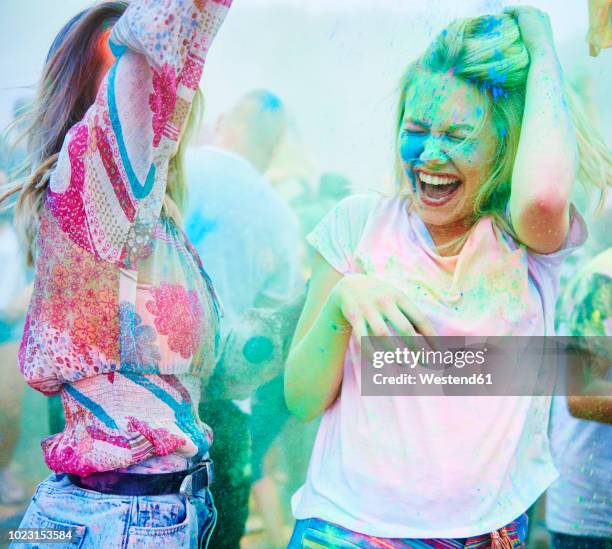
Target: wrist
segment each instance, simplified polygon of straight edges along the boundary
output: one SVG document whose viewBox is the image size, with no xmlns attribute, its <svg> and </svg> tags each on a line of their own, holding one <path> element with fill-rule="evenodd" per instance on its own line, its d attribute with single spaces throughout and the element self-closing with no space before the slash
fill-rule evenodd
<svg viewBox="0 0 612 549">
<path fill-rule="evenodd" d="M 344 316 L 342 312 L 341 301 L 338 290 L 336 285 L 330 293 L 324 307 L 325 316 L 332 330 L 340 332 L 344 332 L 350 329 L 350 324 Z"/>
<path fill-rule="evenodd" d="M 556 52 L 553 44 L 549 42 L 542 42 L 542 43 L 531 45 L 528 49 L 529 56 L 532 63 L 536 61 L 550 61 L 557 62 L 557 57 Z"/>
</svg>

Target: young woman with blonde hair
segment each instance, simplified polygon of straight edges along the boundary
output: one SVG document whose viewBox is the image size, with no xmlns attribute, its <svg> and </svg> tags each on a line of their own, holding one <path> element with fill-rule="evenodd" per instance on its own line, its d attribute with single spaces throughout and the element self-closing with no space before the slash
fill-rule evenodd
<svg viewBox="0 0 612 549">
<path fill-rule="evenodd" d="M 39 485 L 20 527 L 59 529 L 55 539 L 79 547 L 168 546 L 206 546 L 215 522 L 215 509 L 208 488 L 212 467 L 207 457 L 213 434 L 197 417 L 200 381 L 214 366 L 218 341 L 218 323 L 215 296 L 198 257 L 177 224 L 184 190 L 179 146 L 193 105 L 208 50 L 232 0 L 135 0 L 127 7 L 124 2 L 103 2 L 79 14 L 66 25 L 53 44 L 42 77 L 27 136 L 31 154 L 31 175 L 3 196 L 18 193 L 17 213 L 37 269 L 19 357 L 22 373 L 31 386 L 48 395 L 61 394 L 66 420 L 65 430 L 42 441 L 46 464 L 56 473 Z M 14 540 L 31 542 L 31 536 Z"/>
<path fill-rule="evenodd" d="M 306 420 L 323 413 L 305 484 L 294 497 L 293 508 L 297 522 L 289 548 L 358 547 L 525 547 L 526 511 L 556 477 L 547 442 L 549 397 L 361 397 L 360 337 L 368 335 L 482 336 L 551 335 L 559 265 L 587 236 L 581 217 L 569 204 L 575 178 L 601 189 L 610 185 L 611 162 L 606 147 L 583 121 L 565 90 L 547 15 L 526 6 L 501 15 L 470 18 L 452 23 L 407 70 L 401 83 L 397 125 L 397 155 L 402 192 L 391 198 L 357 196 L 344 200 L 308 237 L 317 251 L 309 295 L 297 329 L 286 370 L 285 393 L 291 412 Z"/>
</svg>

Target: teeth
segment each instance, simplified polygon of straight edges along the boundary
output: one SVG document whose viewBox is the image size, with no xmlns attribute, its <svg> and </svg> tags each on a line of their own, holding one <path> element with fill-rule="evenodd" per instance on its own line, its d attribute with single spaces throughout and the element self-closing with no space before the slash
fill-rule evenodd
<svg viewBox="0 0 612 549">
<path fill-rule="evenodd" d="M 459 181 L 458 179 L 446 176 L 436 176 L 428 174 L 421 172 L 420 171 L 418 175 L 420 180 L 424 183 L 432 185 L 447 185 L 455 183 Z"/>
</svg>

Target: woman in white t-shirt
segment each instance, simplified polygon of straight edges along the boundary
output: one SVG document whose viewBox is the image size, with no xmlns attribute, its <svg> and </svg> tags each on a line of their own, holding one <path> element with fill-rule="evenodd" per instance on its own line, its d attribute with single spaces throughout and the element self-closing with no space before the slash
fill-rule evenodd
<svg viewBox="0 0 612 549">
<path fill-rule="evenodd" d="M 392 198 L 354 196 L 340 203 L 308 237 L 317 251 L 307 303 L 300 320 L 286 368 L 285 393 L 290 410 L 304 421 L 323 413 L 305 484 L 292 499 L 297 522 L 289 548 L 368 547 L 523 547 L 526 529 L 525 511 L 558 475 L 550 458 L 547 434 L 549 397 L 367 397 L 361 395 L 359 346 L 361 336 L 403 334 L 482 336 L 552 335 L 558 268 L 565 257 L 587 238 L 584 223 L 568 201 L 575 177 L 603 188 L 608 187 L 611 161 L 603 144 L 568 105 L 547 15 L 533 8 L 518 8 L 503 15 L 472 18 L 452 23 L 408 69 L 402 81 L 397 125 L 398 163 L 402 192 Z"/>
</svg>

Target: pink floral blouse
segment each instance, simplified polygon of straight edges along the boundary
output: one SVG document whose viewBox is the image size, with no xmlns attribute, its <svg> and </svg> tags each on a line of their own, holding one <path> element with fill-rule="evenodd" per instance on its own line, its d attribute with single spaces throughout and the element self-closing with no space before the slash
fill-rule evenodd
<svg viewBox="0 0 612 549">
<path fill-rule="evenodd" d="M 103 82 L 93 106 L 67 134 L 50 185 L 40 221 L 35 284 L 20 351 L 20 367 L 29 385 L 48 395 L 61 393 L 66 419 L 66 430 L 42 441 L 46 463 L 52 470 L 82 475 L 132 466 L 155 456 L 198 458 L 207 452 L 213 438 L 210 429 L 199 422 L 197 414 L 201 377 L 208 375 L 214 364 L 218 343 L 218 324 L 215 298 L 199 258 L 180 229 L 160 212 L 166 189 L 169 162 L 177 148 L 208 50 L 232 0 L 134 0 L 111 33 L 111 45 L 118 59 Z"/>
</svg>

